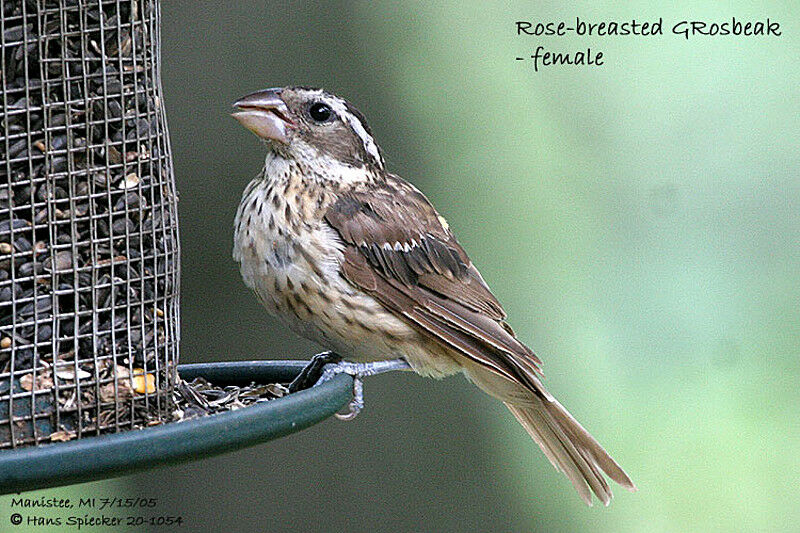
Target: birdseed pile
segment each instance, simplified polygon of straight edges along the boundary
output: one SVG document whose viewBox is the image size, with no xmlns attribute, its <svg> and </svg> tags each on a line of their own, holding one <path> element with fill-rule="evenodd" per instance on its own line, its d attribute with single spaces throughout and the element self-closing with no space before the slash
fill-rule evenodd
<svg viewBox="0 0 800 533">
<path fill-rule="evenodd" d="M 0 21 L 1 64 L 0 141 L 0 448 L 68 439 L 149 425 L 169 417 L 178 355 L 178 236 L 175 192 L 164 112 L 160 97 L 158 0 L 119 1 L 26 0 L 2 2 Z"/>
<path fill-rule="evenodd" d="M 191 381 L 179 380 L 174 392 L 173 397 L 175 408 L 173 412 L 173 421 L 187 420 L 224 412 L 236 410 L 250 405 L 280 398 L 290 393 L 285 385 L 277 383 L 269 384 L 261 384 L 253 383 L 241 386 L 231 385 L 223 387 L 213 385 L 200 376 Z"/>
</svg>

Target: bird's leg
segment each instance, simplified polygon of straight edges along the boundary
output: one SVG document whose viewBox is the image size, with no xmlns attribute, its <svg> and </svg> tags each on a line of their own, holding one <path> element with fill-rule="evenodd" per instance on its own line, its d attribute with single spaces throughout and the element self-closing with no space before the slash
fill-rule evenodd
<svg viewBox="0 0 800 533">
<path fill-rule="evenodd" d="M 288 385 L 288 392 L 292 393 L 309 388 L 319 381 L 323 373 L 323 368 L 327 365 L 341 362 L 342 357 L 331 351 L 327 351 L 314 355 L 307 365 L 303 368 L 296 378 Z"/>
<path fill-rule="evenodd" d="M 406 370 L 411 370 L 410 365 L 403 359 L 395 359 L 391 360 L 363 363 L 355 363 L 344 361 L 332 364 L 326 365 L 324 370 L 316 385 L 320 384 L 331 379 L 338 374 L 345 373 L 351 375 L 354 381 L 353 390 L 353 398 L 348 406 L 348 412 L 335 415 L 341 420 L 351 420 L 356 417 L 364 406 L 363 389 L 363 378 L 391 371 Z"/>
</svg>

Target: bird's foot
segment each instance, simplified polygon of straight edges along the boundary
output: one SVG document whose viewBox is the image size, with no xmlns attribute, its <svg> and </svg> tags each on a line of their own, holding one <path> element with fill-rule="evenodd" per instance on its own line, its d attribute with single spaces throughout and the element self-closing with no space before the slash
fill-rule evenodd
<svg viewBox="0 0 800 533">
<path fill-rule="evenodd" d="M 331 351 L 326 351 L 315 355 L 292 382 L 288 386 L 289 394 L 310 388 L 319 381 L 323 374 L 323 371 L 326 365 L 338 363 L 342 361 L 342 357 Z"/>
<path fill-rule="evenodd" d="M 355 363 L 344 361 L 326 365 L 322 374 L 316 384 L 320 384 L 331 379 L 342 372 L 353 376 L 353 398 L 348 405 L 348 411 L 344 413 L 336 413 L 336 417 L 341 420 L 353 420 L 364 407 L 363 386 L 363 378 L 387 372 L 399 370 L 411 370 L 409 364 L 403 359 L 390 360 L 364 363 Z"/>
</svg>

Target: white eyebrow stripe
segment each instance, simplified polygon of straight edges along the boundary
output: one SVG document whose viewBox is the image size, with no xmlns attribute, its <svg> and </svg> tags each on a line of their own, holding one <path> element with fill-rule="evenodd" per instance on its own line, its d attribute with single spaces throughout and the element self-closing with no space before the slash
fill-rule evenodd
<svg viewBox="0 0 800 533">
<path fill-rule="evenodd" d="M 358 118 L 347 112 L 342 115 L 361 139 L 365 149 L 373 158 L 382 169 L 383 167 L 383 160 L 381 155 L 373 138 L 366 131 Z"/>
<path fill-rule="evenodd" d="M 332 109 L 349 125 L 360 139 L 366 152 L 370 155 L 378 166 L 382 169 L 384 168 L 384 162 L 378 147 L 373 138 L 366 130 L 361 122 L 357 117 L 347 110 L 345 102 L 337 97 L 331 97 L 325 101 L 330 104 Z"/>
</svg>

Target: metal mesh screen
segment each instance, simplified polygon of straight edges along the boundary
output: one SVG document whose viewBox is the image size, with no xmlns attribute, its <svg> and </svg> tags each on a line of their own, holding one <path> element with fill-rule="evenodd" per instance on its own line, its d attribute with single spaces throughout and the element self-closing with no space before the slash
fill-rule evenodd
<svg viewBox="0 0 800 533">
<path fill-rule="evenodd" d="M 57 441 L 154 424 L 167 418 L 178 356 L 179 318 L 179 249 L 175 192 L 164 109 L 160 101 L 159 0 L 0 0 L 2 102 L 0 130 L 0 448 Z"/>
</svg>

